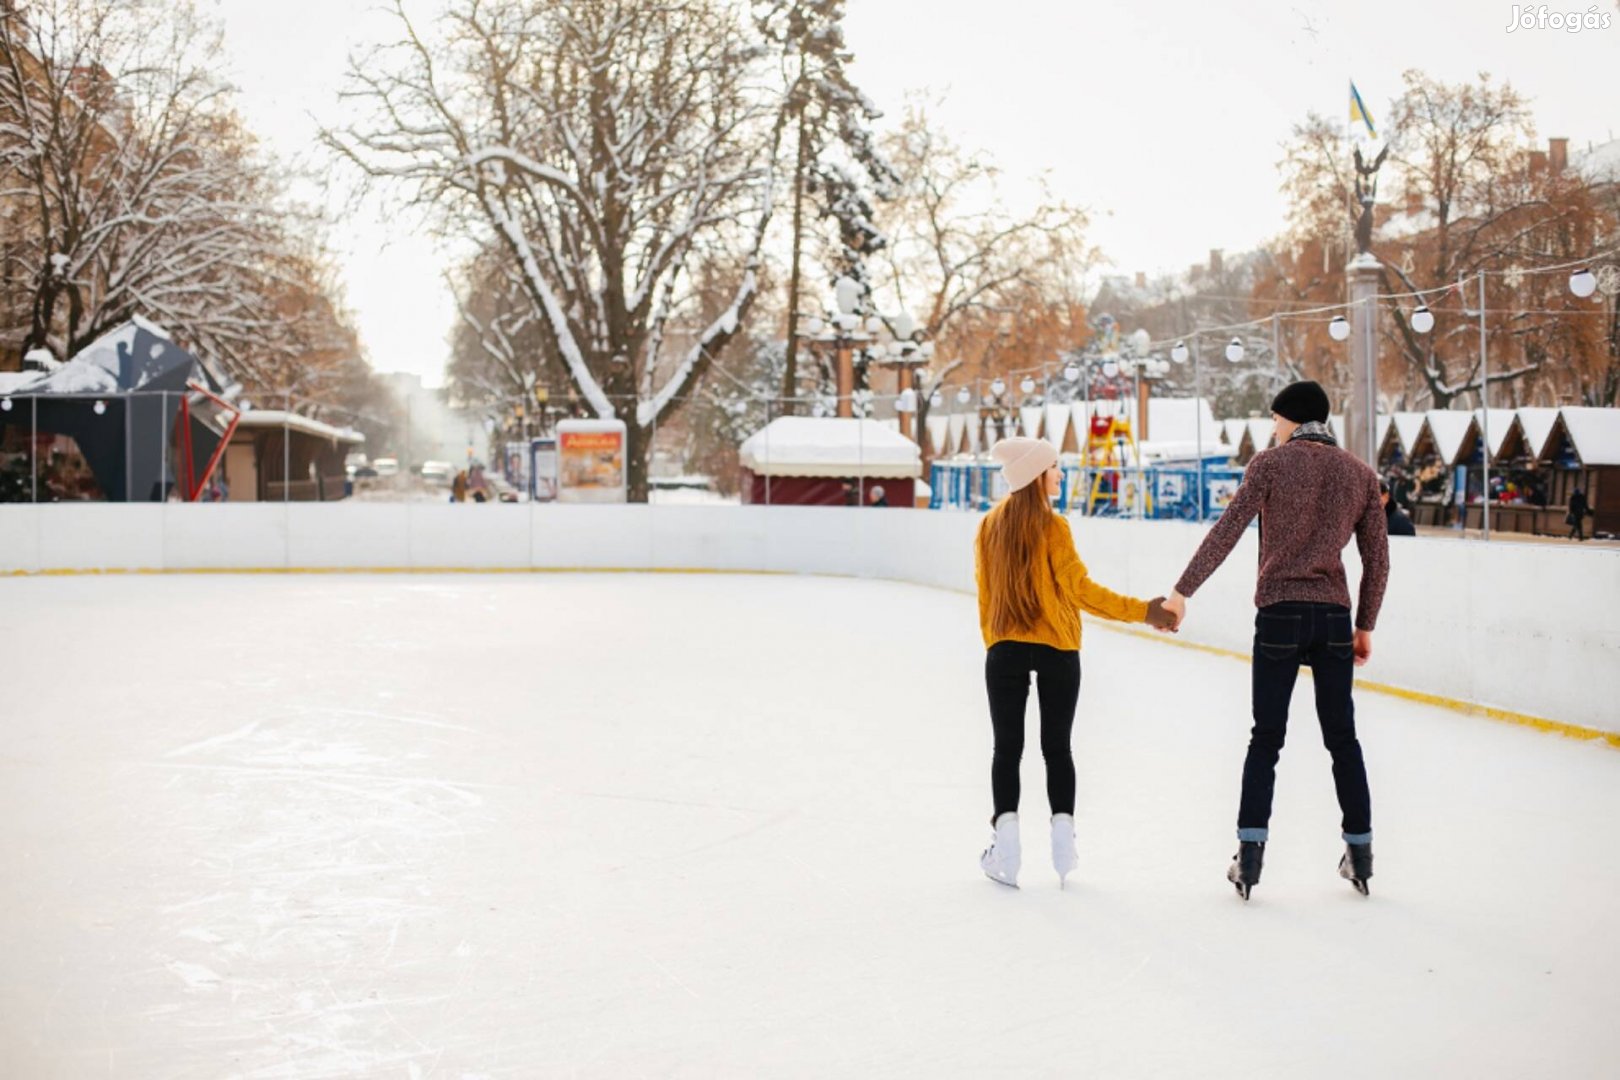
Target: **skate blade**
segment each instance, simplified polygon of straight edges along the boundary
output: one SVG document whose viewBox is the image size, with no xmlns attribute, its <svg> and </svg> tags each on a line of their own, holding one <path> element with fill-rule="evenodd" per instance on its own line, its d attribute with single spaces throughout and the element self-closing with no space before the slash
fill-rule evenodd
<svg viewBox="0 0 1620 1080">
<path fill-rule="evenodd" d="M 998 884 L 1015 890 L 1019 889 L 1019 885 L 1014 881 L 1009 881 L 985 871 L 985 876 L 990 880 Z"/>
</svg>

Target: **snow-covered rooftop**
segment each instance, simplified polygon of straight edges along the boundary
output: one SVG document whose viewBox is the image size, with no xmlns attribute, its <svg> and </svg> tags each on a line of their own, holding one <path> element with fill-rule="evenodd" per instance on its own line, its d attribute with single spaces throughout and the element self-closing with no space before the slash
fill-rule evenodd
<svg viewBox="0 0 1620 1080">
<path fill-rule="evenodd" d="M 1503 444 L 1512 425 L 1515 411 L 1512 409 L 1492 408 L 1487 418 L 1484 410 L 1476 409 L 1473 414 L 1476 422 L 1480 427 L 1483 434 L 1488 434 L 1489 442 L 1489 452 L 1493 459 L 1500 453 Z"/>
<path fill-rule="evenodd" d="M 1428 428 L 1439 456 L 1447 465 L 1456 464 L 1462 448 L 1470 432 L 1478 427 L 1475 418 L 1470 412 L 1444 410 L 1431 410 L 1424 415 L 1424 425 Z"/>
<path fill-rule="evenodd" d="M 1402 452 L 1408 455 L 1412 452 L 1421 431 L 1426 414 L 1421 412 L 1395 412 L 1391 417 Z"/>
<path fill-rule="evenodd" d="M 740 463 L 756 475 L 898 478 L 917 477 L 921 470 L 920 449 L 915 442 L 871 419 L 849 418 L 779 417 L 744 441 L 739 451 Z"/>
<path fill-rule="evenodd" d="M 1528 451 L 1532 456 L 1539 457 L 1545 450 L 1560 411 L 1557 407 L 1522 407 L 1516 410 L 1516 418 L 1522 429 Z"/>
<path fill-rule="evenodd" d="M 1201 398 L 1165 398 L 1153 397 L 1148 402 L 1148 435 L 1155 442 L 1183 442 L 1196 445 L 1200 433 L 1207 448 L 1220 442 L 1221 429 L 1215 418 L 1209 400 Z"/>
<path fill-rule="evenodd" d="M 42 377 L 41 372 L 0 372 L 0 395 L 18 393 L 38 382 Z"/>
<path fill-rule="evenodd" d="M 1583 466 L 1620 466 L 1620 408 L 1566 407 L 1559 410 L 1559 417 Z"/>
<path fill-rule="evenodd" d="M 321 438 L 354 444 L 365 442 L 364 435 L 351 429 L 335 427 L 301 415 L 280 410 L 252 410 L 241 413 L 238 423 L 239 428 L 258 430 L 283 427 Z"/>
</svg>

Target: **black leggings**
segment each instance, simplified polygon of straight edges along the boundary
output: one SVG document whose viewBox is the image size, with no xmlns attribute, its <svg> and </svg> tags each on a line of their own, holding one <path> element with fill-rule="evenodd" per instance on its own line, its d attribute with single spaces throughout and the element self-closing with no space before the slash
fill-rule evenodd
<svg viewBox="0 0 1620 1080">
<path fill-rule="evenodd" d="M 1049 806 L 1052 814 L 1074 812 L 1076 785 L 1075 771 L 1070 742 L 1081 680 L 1080 652 L 1062 651 L 1047 645 L 1003 640 L 990 647 L 986 653 L 985 676 L 994 736 L 994 748 L 991 773 L 994 815 L 1017 810 L 1020 796 L 1020 763 L 1024 744 L 1025 712 L 1031 671 L 1037 675 L 1037 691 L 1040 708 L 1042 754 L 1045 760 Z"/>
</svg>

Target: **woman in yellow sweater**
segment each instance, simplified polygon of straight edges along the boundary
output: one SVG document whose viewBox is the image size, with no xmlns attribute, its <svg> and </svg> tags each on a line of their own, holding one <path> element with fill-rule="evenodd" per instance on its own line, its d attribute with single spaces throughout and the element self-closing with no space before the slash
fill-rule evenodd
<svg viewBox="0 0 1620 1080">
<path fill-rule="evenodd" d="M 1077 864 L 1073 819 L 1076 780 L 1070 742 L 1080 683 L 1081 611 L 1123 622 L 1146 622 L 1160 629 L 1173 629 L 1176 617 L 1163 609 L 1163 597 L 1146 601 L 1118 594 L 1092 580 L 1076 552 L 1069 524 L 1049 504 L 1062 484 L 1056 449 L 1046 440 L 1011 438 L 997 443 L 991 453 L 1000 464 L 1011 493 L 983 518 L 975 542 L 975 567 L 981 627 L 987 649 L 985 675 L 994 735 L 992 778 L 994 838 L 981 857 L 981 869 L 996 882 L 1016 886 L 1021 857 L 1017 815 L 1025 712 L 1031 672 L 1036 673 L 1041 719 L 1041 748 L 1045 760 L 1054 866 L 1062 883 Z"/>
</svg>

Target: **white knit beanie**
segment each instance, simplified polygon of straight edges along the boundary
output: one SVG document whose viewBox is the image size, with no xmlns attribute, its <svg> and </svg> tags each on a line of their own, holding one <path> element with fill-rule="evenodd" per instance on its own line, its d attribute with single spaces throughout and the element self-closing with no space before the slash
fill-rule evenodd
<svg viewBox="0 0 1620 1080">
<path fill-rule="evenodd" d="M 1037 479 L 1047 470 L 1057 464 L 1059 454 L 1053 444 L 1046 440 L 1015 436 L 998 441 L 991 451 L 991 455 L 1001 466 L 1003 474 L 1011 491 L 1017 491 Z"/>
</svg>

